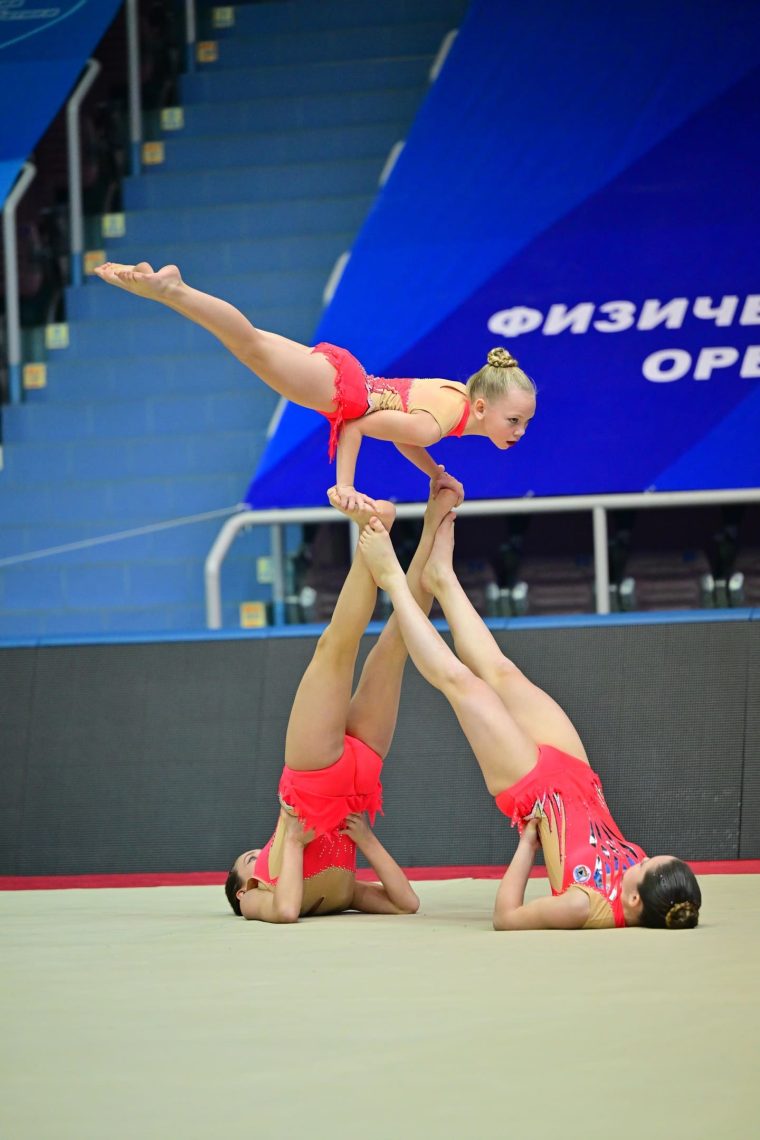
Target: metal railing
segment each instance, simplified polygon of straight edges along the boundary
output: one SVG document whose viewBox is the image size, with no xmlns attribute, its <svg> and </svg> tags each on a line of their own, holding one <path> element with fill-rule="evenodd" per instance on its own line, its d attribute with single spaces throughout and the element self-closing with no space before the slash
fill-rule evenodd
<svg viewBox="0 0 760 1140">
<path fill-rule="evenodd" d="M 19 304 L 19 283 L 17 257 L 16 216 L 17 206 L 36 174 L 36 167 L 30 162 L 26 162 L 21 171 L 3 206 L 2 217 L 4 262 L 4 276 L 6 307 L 7 353 L 9 392 L 11 403 L 21 402 L 22 385 L 21 380 L 21 338 Z"/>
<path fill-rule="evenodd" d="M 195 0 L 186 0 L 185 5 L 185 34 L 186 56 L 186 68 L 188 72 L 194 72 L 196 64 L 196 50 L 197 28 L 196 9 Z"/>
<path fill-rule="evenodd" d="M 458 516 L 482 516 L 549 513 L 588 512 L 592 513 L 596 613 L 609 614 L 609 588 L 607 512 L 611 510 L 721 505 L 760 502 L 760 488 L 697 492 L 661 492 L 487 500 L 465 502 L 457 510 Z M 284 624 L 286 596 L 282 530 L 283 525 L 328 522 L 346 522 L 356 530 L 355 524 L 332 508 L 291 508 L 271 510 L 242 510 L 224 523 L 207 556 L 204 569 L 206 624 L 209 629 L 222 629 L 222 603 L 221 574 L 224 561 L 235 539 L 242 530 L 265 525 L 271 527 L 272 591 L 274 625 Z M 397 519 L 422 518 L 425 503 L 408 503 L 397 505 Z"/>
<path fill-rule="evenodd" d="M 21 336 L 19 313 L 19 281 L 17 259 L 16 209 L 25 191 L 36 174 L 36 167 L 27 160 L 6 200 L 2 213 L 5 294 L 6 298 L 7 358 L 9 381 L 9 396 L 11 403 L 20 403 L 23 396 Z M 69 191 L 70 281 L 73 286 L 82 285 L 84 278 L 84 226 L 82 196 L 81 141 L 79 114 L 82 102 L 101 69 L 101 63 L 90 58 L 80 81 L 66 104 L 68 185 Z M 125 0 L 127 35 L 127 62 L 130 166 L 132 174 L 139 174 L 142 166 L 143 121 L 140 82 L 140 57 L 138 0 Z M 186 69 L 193 72 L 196 64 L 197 17 L 195 0 L 184 0 Z"/>
<path fill-rule="evenodd" d="M 83 100 L 101 70 L 101 65 L 97 60 L 91 59 L 86 64 L 85 72 L 67 103 L 66 113 L 67 125 L 67 153 L 69 188 L 70 248 L 70 269 L 71 285 L 81 285 L 83 280 L 84 229 L 83 210 L 80 127 L 79 112 Z"/>
<path fill-rule="evenodd" d="M 140 81 L 140 56 L 138 0 L 126 0 L 128 55 L 128 91 L 131 174 L 136 175 L 141 172 L 142 162 L 142 115 Z"/>
</svg>

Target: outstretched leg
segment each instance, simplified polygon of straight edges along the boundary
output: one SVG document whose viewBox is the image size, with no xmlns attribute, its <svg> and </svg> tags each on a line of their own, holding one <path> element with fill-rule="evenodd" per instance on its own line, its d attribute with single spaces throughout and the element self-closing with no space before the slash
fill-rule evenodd
<svg viewBox="0 0 760 1140">
<path fill-rule="evenodd" d="M 155 272 L 146 261 L 133 266 L 107 263 L 95 269 L 95 273 L 106 282 L 169 307 L 212 333 L 239 360 L 282 396 L 302 406 L 325 412 L 334 411 L 334 390 L 335 368 L 322 354 L 313 354 L 307 346 L 276 334 L 258 329 L 234 306 L 223 300 L 190 287 L 182 279 L 177 266 L 168 265 Z"/>
<path fill-rule="evenodd" d="M 374 520 L 362 530 L 360 549 L 378 585 L 389 593 L 409 655 L 422 675 L 448 699 L 479 763 L 487 786 L 492 795 L 497 795 L 528 773 L 536 765 L 537 745 L 516 722 L 490 687 L 457 658 L 416 603 L 396 557 L 387 532 L 379 521 Z"/>
<path fill-rule="evenodd" d="M 357 688 L 349 706 L 346 732 L 361 740 L 384 758 L 390 749 L 397 721 L 403 673 L 408 655 L 395 612 L 390 617 L 377 642 L 366 659 Z M 413 598 L 424 614 L 429 614 L 433 597 L 425 591 L 422 585 L 422 573 L 431 552 L 438 527 L 457 501 L 457 493 L 445 487 L 438 488 L 434 479 L 431 487 L 418 546 L 407 572 L 407 583 Z"/>
<path fill-rule="evenodd" d="M 547 744 L 587 762 L 588 758 L 578 733 L 568 716 L 552 697 L 528 679 L 517 666 L 502 653 L 497 643 L 468 598 L 453 569 L 454 526 L 452 517 L 439 530 L 423 578 L 424 585 L 439 601 L 454 638 L 456 655 L 498 695 L 507 709 L 526 734 L 537 743 Z"/>
<path fill-rule="evenodd" d="M 357 552 L 338 598 L 330 623 L 320 637 L 311 661 L 304 674 L 293 702 L 285 742 L 285 764 L 293 770 L 310 771 L 325 768 L 336 762 L 343 752 L 356 660 L 360 643 L 376 605 L 377 587 L 363 559 Z M 378 512 L 388 526 L 392 524 L 396 509 L 390 503 L 380 502 Z M 362 523 L 369 519 L 369 512 L 355 512 L 356 521 Z"/>
</svg>

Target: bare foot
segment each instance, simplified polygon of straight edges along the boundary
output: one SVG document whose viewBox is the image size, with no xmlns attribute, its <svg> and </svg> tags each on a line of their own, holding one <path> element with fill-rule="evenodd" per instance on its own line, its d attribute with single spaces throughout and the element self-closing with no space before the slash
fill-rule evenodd
<svg viewBox="0 0 760 1140">
<path fill-rule="evenodd" d="M 446 488 L 441 489 L 435 494 L 435 488 L 431 486 L 431 493 L 426 506 L 423 525 L 437 532 L 445 517 L 458 505 L 459 497 L 456 491 Z"/>
<path fill-rule="evenodd" d="M 456 516 L 453 512 L 449 512 L 438 528 L 431 553 L 422 574 L 422 585 L 426 591 L 435 595 L 441 584 L 453 574 L 454 524 Z"/>
<path fill-rule="evenodd" d="M 164 300 L 175 287 L 183 283 L 177 265 L 167 265 L 155 272 L 148 262 L 141 262 L 134 266 L 108 262 L 94 269 L 95 274 L 108 283 L 122 288 L 131 293 L 151 299 Z"/>
<path fill-rule="evenodd" d="M 352 509 L 347 509 L 342 506 L 340 497 L 337 488 L 333 487 L 328 492 L 328 498 L 332 506 L 352 520 L 361 528 L 365 527 L 373 515 L 379 518 L 386 530 L 390 531 L 396 516 L 396 509 L 393 503 L 383 500 L 374 500 L 374 508 L 364 507 L 359 507 Z"/>
<path fill-rule="evenodd" d="M 406 580 L 394 550 L 389 535 L 378 518 L 374 515 L 361 532 L 359 546 L 363 557 L 378 587 L 388 590 L 396 579 Z"/>
</svg>

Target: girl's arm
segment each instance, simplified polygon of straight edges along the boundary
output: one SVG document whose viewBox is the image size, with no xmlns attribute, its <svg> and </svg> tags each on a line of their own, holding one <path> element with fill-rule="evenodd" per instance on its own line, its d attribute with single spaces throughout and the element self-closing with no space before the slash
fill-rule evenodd
<svg viewBox="0 0 760 1140">
<path fill-rule="evenodd" d="M 433 458 L 424 448 L 396 443 L 396 448 L 406 458 L 426 474 L 437 484 L 436 495 L 443 486 L 457 493 L 457 507 L 463 502 L 465 495 L 463 484 L 444 469 L 442 465 L 436 462 Z"/>
<path fill-rule="evenodd" d="M 580 891 L 568 891 L 561 895 L 538 899 L 528 904 L 524 904 L 524 894 L 539 842 L 537 822 L 532 819 L 525 828 L 514 857 L 503 878 L 496 896 L 493 918 L 494 930 L 561 929 L 581 928 L 589 915 L 589 900 L 587 895 Z"/>
<path fill-rule="evenodd" d="M 439 466 L 434 459 L 423 446 L 401 443 L 394 441 L 397 449 L 406 459 L 423 472 L 430 478 L 435 478 L 439 470 Z"/>
<path fill-rule="evenodd" d="M 379 878 L 381 884 L 356 882 L 351 907 L 366 913 L 393 914 L 415 914 L 419 907 L 419 899 L 402 870 L 373 833 L 363 816 L 358 813 L 347 816 L 345 828 L 341 832 L 352 838 Z"/>
<path fill-rule="evenodd" d="M 282 863 L 278 881 L 273 891 L 262 890 L 257 888 L 247 890 L 241 899 L 241 913 L 247 919 L 264 921 L 272 923 L 294 923 L 299 919 L 303 898 L 303 854 L 305 845 L 313 839 L 313 832 L 304 832 L 298 820 L 291 816 L 283 845 Z"/>
<path fill-rule="evenodd" d="M 367 506 L 371 509 L 375 504 L 358 493 L 354 487 L 356 464 L 363 436 L 410 446 L 419 457 L 424 448 L 439 441 L 442 433 L 432 414 L 422 411 L 411 414 L 397 411 L 384 410 L 375 412 L 346 423 L 342 428 L 337 448 L 336 491 L 344 509 Z M 437 465 L 431 457 L 426 456 L 425 466 L 415 460 L 411 460 L 431 478 L 437 473 Z M 401 451 L 408 459 L 412 457 L 405 451 Z"/>
</svg>

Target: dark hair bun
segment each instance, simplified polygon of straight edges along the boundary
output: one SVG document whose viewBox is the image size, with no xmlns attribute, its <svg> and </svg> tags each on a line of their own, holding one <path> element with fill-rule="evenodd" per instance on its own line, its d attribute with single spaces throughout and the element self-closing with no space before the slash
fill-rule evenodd
<svg viewBox="0 0 760 1140">
<path fill-rule="evenodd" d="M 504 347 L 496 347 L 489 351 L 487 358 L 487 364 L 492 367 L 497 368 L 510 368 L 519 366 L 517 360 Z"/>
<path fill-rule="evenodd" d="M 670 907 L 665 917 L 665 924 L 667 928 L 689 928 L 697 925 L 699 913 L 699 909 L 692 901 L 686 900 L 674 904 Z"/>
</svg>

